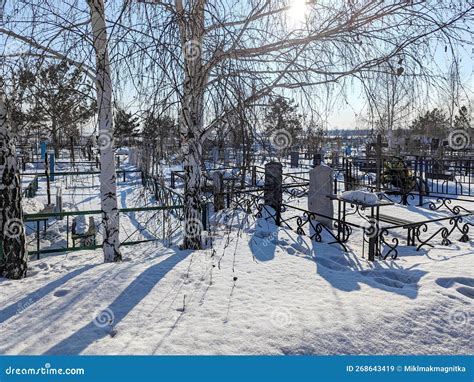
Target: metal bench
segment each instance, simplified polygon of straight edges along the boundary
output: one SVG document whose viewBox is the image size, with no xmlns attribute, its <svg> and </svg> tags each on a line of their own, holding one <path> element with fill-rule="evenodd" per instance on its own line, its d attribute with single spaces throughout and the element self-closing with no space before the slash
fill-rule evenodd
<svg viewBox="0 0 474 382">
<path fill-rule="evenodd" d="M 415 244 L 415 237 L 414 232 L 415 228 L 419 225 L 419 223 L 411 222 L 405 219 L 403 219 L 395 217 L 382 214 L 381 213 L 378 217 L 380 221 L 398 226 L 402 228 L 407 230 L 407 246 L 414 246 Z"/>
</svg>

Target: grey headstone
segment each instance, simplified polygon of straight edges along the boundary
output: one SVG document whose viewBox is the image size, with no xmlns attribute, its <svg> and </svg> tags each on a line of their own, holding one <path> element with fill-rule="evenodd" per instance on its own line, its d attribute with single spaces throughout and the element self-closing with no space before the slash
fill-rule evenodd
<svg viewBox="0 0 474 382">
<path fill-rule="evenodd" d="M 309 211 L 323 216 L 319 216 L 316 217 L 317 220 L 329 228 L 333 228 L 333 222 L 331 219 L 323 217 L 324 216 L 328 217 L 333 217 L 334 211 L 332 202 L 327 196 L 333 194 L 333 170 L 325 164 L 320 164 L 310 171 L 310 181 L 308 197 L 308 207 Z"/>
</svg>

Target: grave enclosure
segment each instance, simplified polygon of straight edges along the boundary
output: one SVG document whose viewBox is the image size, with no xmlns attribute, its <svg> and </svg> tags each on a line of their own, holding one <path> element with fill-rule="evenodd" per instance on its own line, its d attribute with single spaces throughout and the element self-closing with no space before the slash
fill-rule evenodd
<svg viewBox="0 0 474 382">
<path fill-rule="evenodd" d="M 362 189 L 377 193 L 381 199 L 397 204 L 417 206 L 435 211 L 446 211 L 449 215 L 439 221 L 445 220 L 452 226 L 440 228 L 430 239 L 423 238 L 423 230 L 435 222 L 430 220 L 413 222 L 401 220 L 384 221 L 389 224 L 377 232 L 377 254 L 380 258 L 397 257 L 400 238 L 391 235 L 399 229 L 408 232 L 407 245 L 422 247 L 441 237 L 444 243 L 450 243 L 450 236 L 460 232 L 462 240 L 467 240 L 471 223 L 465 219 L 472 213 L 471 209 L 456 204 L 452 197 L 470 197 L 474 174 L 473 158 L 454 157 L 442 159 L 419 156 L 406 156 L 401 159 L 414 180 L 411 188 L 399 187 L 400 179 L 388 178 L 390 166 L 394 157 L 383 153 L 380 138 L 374 150 L 365 157 L 341 156 L 337 153 L 320 154 L 290 152 L 287 160 L 283 158 L 265 163 L 263 167 L 255 162 L 249 166 L 226 166 L 214 161 L 214 168 L 207 168 L 203 175 L 202 225 L 205 231 L 211 229 L 210 217 L 213 212 L 229 209 L 241 209 L 259 218 L 264 218 L 283 228 L 291 229 L 300 234 L 305 234 L 317 241 L 327 241 L 339 245 L 346 250 L 351 243 L 351 236 L 354 230 L 360 230 L 366 233 L 372 227 L 343 220 L 337 206 L 330 198 L 344 191 Z M 179 218 L 183 204 L 182 186 L 184 177 L 182 170 L 172 170 L 169 177 L 163 176 L 160 162 L 149 146 L 128 149 L 128 154 L 117 157 L 117 173 L 122 182 L 126 183 L 128 174 L 138 173 L 141 184 L 150 191 L 158 205 L 154 217 L 165 219 L 159 211 L 166 211 L 168 220 L 172 214 Z M 64 165 L 67 161 L 54 159 L 51 167 L 51 157 L 44 152 L 45 167 L 43 173 L 30 173 L 24 170 L 23 175 L 34 175 L 33 179 L 23 192 L 26 197 L 34 197 L 42 174 L 47 182 L 72 176 L 97 176 L 99 171 L 59 171 L 54 167 Z M 62 212 L 62 194 L 58 191 L 55 202 L 57 208 L 26 216 L 26 223 L 36 223 L 36 238 L 40 236 L 39 221 L 45 224 L 52 219 L 66 219 L 66 246 L 49 250 L 55 252 L 76 250 L 74 243 L 70 246 L 69 231 L 71 236 L 78 235 L 71 231 L 70 213 Z M 87 161 L 91 150 L 87 148 L 79 150 L 68 164 L 74 166 L 81 164 L 95 168 L 95 161 Z M 124 240 L 125 245 L 151 240 L 163 240 L 167 235 L 163 231 L 145 240 Z M 120 168 L 128 155 L 128 162 L 136 170 Z M 129 211 L 125 209 L 123 213 L 151 211 L 145 207 Z M 355 212 L 364 214 L 369 207 L 358 206 Z M 294 205 L 298 200 L 307 200 L 307 206 Z M 36 250 L 30 253 L 38 255 L 43 252 L 38 243 Z M 100 211 L 86 211 L 85 214 L 100 215 Z M 96 219 L 98 233 L 100 230 L 100 221 Z M 101 247 L 98 239 L 93 248 Z M 180 220 L 172 231 L 177 232 Z M 237 155 L 235 164 L 242 163 Z M 136 232 L 146 232 L 146 226 Z"/>
</svg>

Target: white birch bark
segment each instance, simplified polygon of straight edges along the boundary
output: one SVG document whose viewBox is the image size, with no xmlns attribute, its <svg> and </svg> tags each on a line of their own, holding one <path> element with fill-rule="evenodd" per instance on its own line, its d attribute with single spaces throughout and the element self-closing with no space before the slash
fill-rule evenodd
<svg viewBox="0 0 474 382">
<path fill-rule="evenodd" d="M 104 4 L 103 0 L 87 0 L 90 8 L 94 48 L 96 56 L 96 83 L 98 111 L 99 138 L 98 141 L 100 152 L 101 171 L 100 176 L 100 184 L 101 204 L 104 234 L 103 249 L 105 262 L 116 262 L 122 259 L 119 247 L 120 243 L 119 238 L 119 215 L 117 201 L 115 160 L 113 142 L 112 86 L 108 53 L 107 48 L 107 39 Z"/>
<path fill-rule="evenodd" d="M 3 256 L 0 256 L 0 276 L 12 279 L 20 279 L 26 277 L 27 269 L 27 256 L 23 215 L 21 203 L 21 185 L 19 172 L 17 166 L 16 151 L 13 139 L 8 128 L 7 111 L 4 90 L 4 83 L 0 77 L 0 174 L 1 178 L 0 187 L 0 250 Z"/>
<path fill-rule="evenodd" d="M 204 8 L 205 2 L 201 0 L 196 0 L 189 6 L 190 10 L 189 19 L 182 17 L 179 23 L 183 53 L 185 74 L 184 79 L 183 96 L 180 120 L 180 124 L 184 162 L 185 178 L 184 201 L 184 238 L 182 247 L 186 249 L 200 249 L 202 245 L 201 200 L 201 173 L 203 130 L 204 100 L 204 91 L 207 79 L 206 70 L 203 64 L 202 55 L 202 45 L 204 33 Z M 185 14 L 181 1 L 177 0 L 176 4 L 178 13 Z"/>
</svg>

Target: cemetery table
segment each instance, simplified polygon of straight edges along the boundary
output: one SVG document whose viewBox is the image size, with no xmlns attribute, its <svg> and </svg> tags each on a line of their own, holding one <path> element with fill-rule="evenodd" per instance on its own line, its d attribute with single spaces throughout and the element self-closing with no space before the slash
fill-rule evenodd
<svg viewBox="0 0 474 382">
<path fill-rule="evenodd" d="M 337 201 L 338 206 L 337 229 L 338 229 L 337 236 L 337 241 L 345 241 L 347 233 L 344 229 L 347 216 L 356 214 L 367 222 L 374 231 L 375 234 L 371 234 L 369 238 L 369 261 L 375 261 L 375 255 L 380 256 L 380 241 L 378 233 L 378 226 L 380 218 L 380 207 L 393 205 L 395 203 L 384 200 L 380 200 L 374 204 L 369 204 L 359 201 L 346 199 L 339 195 L 327 195 L 328 198 L 333 201 Z M 371 211 L 368 218 L 359 212 L 367 209 Z M 347 204 L 355 207 L 355 211 L 350 213 L 347 212 Z"/>
</svg>

